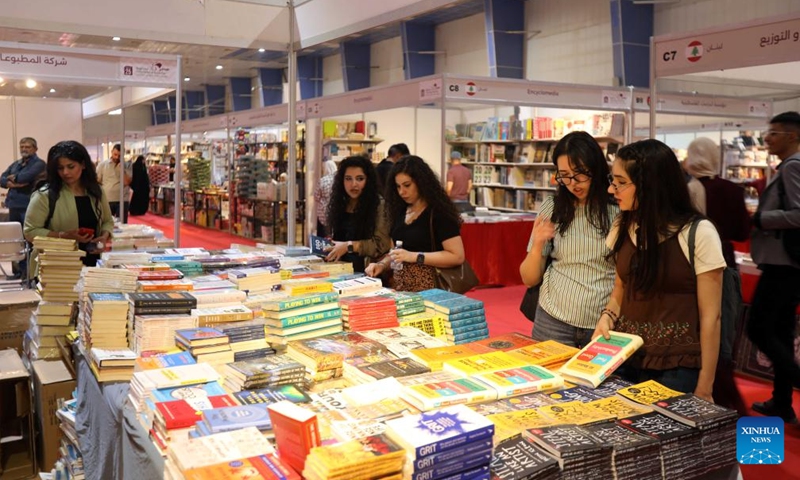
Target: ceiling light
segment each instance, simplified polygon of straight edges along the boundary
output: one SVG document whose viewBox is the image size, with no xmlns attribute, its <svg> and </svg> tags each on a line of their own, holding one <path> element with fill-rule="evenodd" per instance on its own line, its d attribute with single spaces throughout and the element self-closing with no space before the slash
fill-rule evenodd
<svg viewBox="0 0 800 480">
<path fill-rule="evenodd" d="M 0 84 L 4 83 L 5 81 L 5 79 L 1 77 L 0 78 Z"/>
<path fill-rule="evenodd" d="M 267 50 L 264 48 L 259 48 L 258 51 L 259 53 L 263 53 Z"/>
<path fill-rule="evenodd" d="M 109 111 L 108 114 L 109 115 L 121 115 L 122 111 L 121 109 L 114 109 L 116 110 Z"/>
<path fill-rule="evenodd" d="M 32 89 L 36 87 L 37 86 L 37 82 L 35 80 L 31 79 L 27 79 L 25 83 L 25 84 L 27 88 Z"/>
<path fill-rule="evenodd" d="M 190 77 L 186 76 L 185 78 L 184 76 L 184 81 L 186 82 L 190 81 Z"/>
<path fill-rule="evenodd" d="M 113 38 L 112 36 L 112 40 L 116 42 L 122 41 L 120 40 L 122 39 L 118 36 L 114 36 Z"/>
<path fill-rule="evenodd" d="M 56 90 L 53 88 L 52 87 L 49 91 L 49 93 L 56 93 Z"/>
<path fill-rule="evenodd" d="M 222 70 L 223 68 L 223 66 L 221 65 L 216 65 L 216 70 Z"/>
</svg>

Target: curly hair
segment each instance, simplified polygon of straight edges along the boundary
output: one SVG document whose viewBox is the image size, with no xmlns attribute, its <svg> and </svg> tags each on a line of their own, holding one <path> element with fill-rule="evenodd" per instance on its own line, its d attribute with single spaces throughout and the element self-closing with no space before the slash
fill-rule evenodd
<svg viewBox="0 0 800 480">
<path fill-rule="evenodd" d="M 337 226 L 340 225 L 347 208 L 350 198 L 346 191 L 344 184 L 344 178 L 348 168 L 360 168 L 366 177 L 365 186 L 360 195 L 354 213 L 357 219 L 356 224 L 356 239 L 365 239 L 373 236 L 377 223 L 377 218 L 380 201 L 377 184 L 377 175 L 374 166 L 370 160 L 362 156 L 352 156 L 344 159 L 340 163 L 334 179 L 327 215 L 332 232 L 336 232 Z"/>
<path fill-rule="evenodd" d="M 74 162 L 81 164 L 84 168 L 81 174 L 80 181 L 87 194 L 95 200 L 95 208 L 98 221 L 102 221 L 102 212 L 101 205 L 103 193 L 102 188 L 98 181 L 95 167 L 87 150 L 82 144 L 76 141 L 60 141 L 49 150 L 47 160 L 47 182 L 48 198 L 53 204 L 58 200 L 63 186 L 63 182 L 59 173 L 59 158 L 66 158 Z"/>
<path fill-rule="evenodd" d="M 444 217 L 449 219 L 457 224 L 461 225 L 461 216 L 453 203 L 448 196 L 437 176 L 426 162 L 418 156 L 409 155 L 403 157 L 394 164 L 387 179 L 385 193 L 387 215 L 389 215 L 389 223 L 392 227 L 395 220 L 402 217 L 407 207 L 406 202 L 399 196 L 394 178 L 401 173 L 408 175 L 415 183 L 420 197 L 425 201 L 438 218 Z"/>
</svg>

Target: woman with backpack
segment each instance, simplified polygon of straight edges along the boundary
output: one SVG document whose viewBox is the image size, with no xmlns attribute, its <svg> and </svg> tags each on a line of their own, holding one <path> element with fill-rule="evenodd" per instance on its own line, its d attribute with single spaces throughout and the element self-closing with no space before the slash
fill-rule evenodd
<svg viewBox="0 0 800 480">
<path fill-rule="evenodd" d="M 83 145 L 75 141 L 62 141 L 53 146 L 49 151 L 47 161 L 47 175 L 48 185 L 33 193 L 25 217 L 24 235 L 29 242 L 33 242 L 35 237 L 47 237 L 76 240 L 80 249 L 88 252 L 83 261 L 84 265 L 94 266 L 99 258 L 99 254 L 112 236 L 114 225 L 108 202 L 98 181 L 94 165 L 89 154 Z"/>
</svg>

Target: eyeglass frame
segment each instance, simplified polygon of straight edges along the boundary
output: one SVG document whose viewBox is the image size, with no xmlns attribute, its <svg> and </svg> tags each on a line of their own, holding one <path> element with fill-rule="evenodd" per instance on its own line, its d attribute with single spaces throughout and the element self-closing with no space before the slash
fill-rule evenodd
<svg viewBox="0 0 800 480">
<path fill-rule="evenodd" d="M 562 176 L 557 173 L 556 172 L 555 179 L 559 185 L 564 186 L 571 185 L 573 181 L 577 184 L 585 183 L 592 180 L 592 176 L 585 173 L 578 173 L 572 176 Z M 585 176 L 587 179 L 579 181 L 574 178 L 579 176 Z M 564 182 L 565 179 L 569 180 L 569 182 Z"/>
<path fill-rule="evenodd" d="M 786 135 L 794 133 L 795 132 L 785 131 L 780 131 L 768 129 L 764 134 L 764 137 L 768 136 L 777 135 Z"/>
<path fill-rule="evenodd" d="M 625 190 L 635 184 L 632 182 L 628 183 L 622 186 L 618 186 L 614 181 L 614 175 L 612 174 L 608 174 L 607 176 L 607 180 L 608 180 L 611 187 L 613 188 L 616 193 L 618 193 Z"/>
</svg>

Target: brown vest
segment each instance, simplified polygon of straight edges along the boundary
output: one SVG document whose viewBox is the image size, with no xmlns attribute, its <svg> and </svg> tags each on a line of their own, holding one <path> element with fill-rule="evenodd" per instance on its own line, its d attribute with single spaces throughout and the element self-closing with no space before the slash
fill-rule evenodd
<svg viewBox="0 0 800 480">
<path fill-rule="evenodd" d="M 615 324 L 615 330 L 639 335 L 644 339 L 644 345 L 630 361 L 637 368 L 664 370 L 679 367 L 700 368 L 701 364 L 698 303 L 696 274 L 682 250 L 676 234 L 658 244 L 659 264 L 657 281 L 652 291 L 647 296 L 632 290 L 633 279 L 630 265 L 636 249 L 628 234 L 618 254 L 616 268 L 625 288 L 619 321 Z"/>
</svg>

